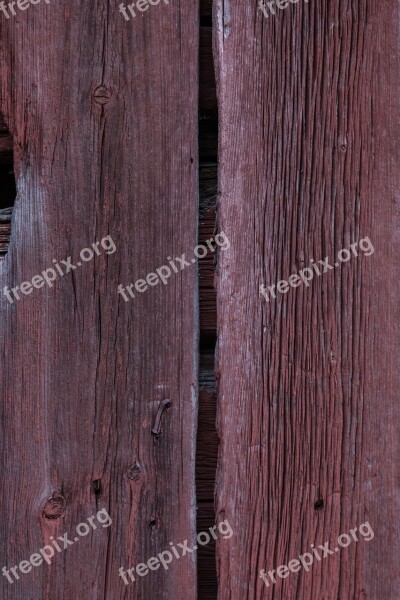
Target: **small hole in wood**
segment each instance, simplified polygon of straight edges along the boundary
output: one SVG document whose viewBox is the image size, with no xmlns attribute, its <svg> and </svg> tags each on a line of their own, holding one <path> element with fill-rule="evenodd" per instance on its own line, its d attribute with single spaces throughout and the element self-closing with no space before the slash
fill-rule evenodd
<svg viewBox="0 0 400 600">
<path fill-rule="evenodd" d="M 96 497 L 100 496 L 101 494 L 102 489 L 101 486 L 101 480 L 94 480 L 93 483 L 93 489 Z"/>
<path fill-rule="evenodd" d="M 314 509 L 317 510 L 321 510 L 324 506 L 324 501 L 322 499 L 318 499 L 315 503 L 314 505 Z"/>
</svg>

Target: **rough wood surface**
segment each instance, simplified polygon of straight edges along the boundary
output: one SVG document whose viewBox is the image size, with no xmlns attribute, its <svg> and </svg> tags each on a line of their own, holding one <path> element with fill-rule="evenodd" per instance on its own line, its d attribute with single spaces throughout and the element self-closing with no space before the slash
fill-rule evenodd
<svg viewBox="0 0 400 600">
<path fill-rule="evenodd" d="M 174 562 L 167 571 L 159 569 L 125 587 L 117 572 L 121 565 L 127 569 L 184 540 L 194 544 L 196 521 L 194 480 L 197 367 L 197 282 L 195 265 L 187 268 L 127 303 L 117 293 L 117 285 L 133 283 L 167 262 L 167 256 L 191 255 L 197 243 L 197 103 L 198 7 L 196 2 L 161 4 L 127 23 L 114 5 L 102 1 L 39 4 L 9 20 L 1 19 L 1 109 L 13 134 L 18 188 L 9 253 L 0 265 L 0 287 L 18 285 L 69 256 L 76 265 L 80 251 L 110 234 L 118 249 L 112 254 L 98 256 L 57 280 L 52 288 L 37 289 L 12 305 L 1 295 L 1 340 L 2 454 L 0 520 L 2 532 L 0 552 L 4 565 L 13 566 L 40 549 L 51 537 L 74 532 L 76 526 L 104 507 L 114 521 L 109 528 L 99 528 L 57 556 L 50 567 L 39 566 L 12 585 L 2 576 L 0 596 L 6 600 L 69 599 L 184 599 L 196 597 L 195 553 Z M 161 399 L 170 398 L 173 406 L 163 417 L 161 437 L 157 440 L 150 433 Z"/>
<path fill-rule="evenodd" d="M 218 428 L 221 439 L 216 495 L 218 519 L 227 518 L 235 532 L 229 544 L 218 544 L 219 600 L 297 599 L 312 600 L 394 600 L 400 596 L 399 553 L 399 386 L 400 289 L 398 259 L 400 254 L 399 143 L 400 52 L 398 42 L 399 4 L 388 0 L 376 3 L 365 0 L 298 2 L 265 20 L 256 3 L 218 0 L 214 16 L 218 23 L 215 34 L 220 117 L 219 189 L 220 193 L 219 225 L 231 242 L 230 250 L 221 254 L 218 272 L 218 351 L 219 393 Z M 338 251 L 369 235 L 376 252 L 371 256 L 361 256 L 324 275 L 267 303 L 259 293 L 260 284 L 272 285 L 309 265 L 310 261 L 334 257 Z M 368 520 L 375 534 L 373 541 L 356 543 L 298 573 L 293 573 L 268 588 L 259 577 L 260 569 L 276 569 L 310 549 L 310 544 L 334 544 L 338 536 Z"/>
</svg>

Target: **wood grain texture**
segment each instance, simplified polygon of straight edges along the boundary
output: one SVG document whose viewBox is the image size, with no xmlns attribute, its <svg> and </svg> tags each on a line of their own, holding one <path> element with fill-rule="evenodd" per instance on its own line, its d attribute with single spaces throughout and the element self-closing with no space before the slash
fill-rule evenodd
<svg viewBox="0 0 400 600">
<path fill-rule="evenodd" d="M 127 23 L 112 2 L 97 0 L 89 2 L 39 4 L 9 20 L 1 19 L 1 109 L 14 137 L 15 163 L 18 188 L 9 253 L 0 265 L 1 288 L 20 284 L 69 255 L 76 265 L 81 250 L 110 234 L 117 247 L 116 253 L 98 256 L 55 282 L 53 288 L 40 288 L 12 305 L 1 295 L 1 341 L 2 454 L 0 520 L 3 532 L 0 547 L 3 565 L 13 566 L 40 549 L 54 535 L 73 534 L 76 526 L 105 506 L 113 520 L 112 527 L 95 530 L 56 557 L 50 567 L 37 567 L 12 585 L 2 576 L 0 596 L 6 600 L 69 599 L 183 599 L 196 597 L 196 553 L 171 563 L 169 570 L 159 569 L 125 587 L 118 573 L 119 567 L 130 568 L 168 548 L 170 542 L 193 542 L 196 530 L 194 473 L 197 400 L 197 267 L 191 266 L 127 303 L 117 293 L 118 284 L 128 285 L 167 263 L 167 256 L 191 255 L 197 243 L 197 206 L 198 6 L 195 1 L 160 4 Z M 163 417 L 161 437 L 157 440 L 149 434 L 161 399 L 170 398 L 173 406 Z"/>
<path fill-rule="evenodd" d="M 400 209 L 399 140 L 400 55 L 398 42 L 399 4 L 387 0 L 377 3 L 361 0 L 298 2 L 266 20 L 254 2 L 218 0 L 214 12 L 220 124 L 219 185 L 220 194 L 219 225 L 231 242 L 230 250 L 220 254 L 218 273 L 218 429 L 221 439 L 216 495 L 218 520 L 228 519 L 236 535 L 217 545 L 220 600 L 297 599 L 312 600 L 394 600 L 400 596 L 398 561 L 400 492 L 398 475 L 400 414 L 398 395 L 400 376 L 398 342 L 400 331 L 399 297 Z M 272 285 L 316 261 L 330 257 L 368 235 L 376 251 L 369 257 L 362 255 L 318 278 L 267 303 L 258 292 L 260 284 Z M 333 549 L 338 536 L 368 520 L 375 534 L 374 540 L 355 543 L 313 565 L 309 572 L 293 573 L 267 588 L 259 577 L 260 569 L 272 570 L 327 540 Z"/>
</svg>

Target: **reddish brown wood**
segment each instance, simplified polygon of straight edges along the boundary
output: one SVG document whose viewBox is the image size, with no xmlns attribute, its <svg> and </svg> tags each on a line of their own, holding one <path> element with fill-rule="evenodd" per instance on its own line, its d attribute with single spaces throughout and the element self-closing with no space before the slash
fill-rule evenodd
<svg viewBox="0 0 400 600">
<path fill-rule="evenodd" d="M 0 136 L 0 163 L 7 161 L 12 154 L 12 141 L 10 136 Z"/>
<path fill-rule="evenodd" d="M 220 376 L 218 422 L 221 444 L 217 483 L 217 519 L 228 519 L 236 534 L 227 542 L 218 544 L 219 600 L 297 599 L 330 600 L 348 599 L 393 600 L 400 597 L 399 554 L 399 402 L 400 372 L 398 342 L 400 334 L 398 259 L 400 252 L 399 188 L 400 90 L 400 55 L 398 42 L 399 4 L 387 1 L 374 4 L 366 0 L 298 2 L 266 20 L 255 3 L 218 0 L 215 13 L 218 25 L 215 32 L 220 112 L 219 225 L 231 241 L 231 248 L 220 256 L 218 283 L 218 369 Z M 376 248 L 372 257 L 361 256 L 314 280 L 308 289 L 302 286 L 268 303 L 259 294 L 259 284 L 272 285 L 309 265 L 311 260 L 329 257 L 368 235 Z M 336 537 L 368 520 L 376 535 L 369 543 L 360 541 L 312 566 L 309 572 L 294 573 L 267 588 L 259 577 L 259 569 L 276 569 L 318 544 L 335 544 Z"/>
<path fill-rule="evenodd" d="M 115 6 L 102 0 L 95 2 L 37 4 L 9 21 L 1 20 L 1 108 L 13 135 L 18 189 L 9 254 L 0 266 L 1 287 L 18 285 L 69 256 L 76 265 L 80 250 L 110 234 L 118 249 L 114 254 L 99 256 L 55 282 L 53 288 L 38 289 L 12 305 L 1 295 L 1 339 L 2 457 L 0 519 L 3 534 L 0 547 L 3 564 L 13 566 L 40 549 L 53 536 L 69 533 L 101 508 L 106 508 L 114 521 L 111 527 L 95 531 L 58 555 L 50 567 L 37 567 L 11 586 L 2 576 L 0 597 L 7 599 L 101 598 L 184 599 L 196 597 L 196 553 L 175 561 L 167 572 L 160 568 L 125 588 L 118 572 L 120 565 L 127 569 L 186 539 L 194 545 L 196 513 L 194 479 L 197 370 L 196 267 L 189 267 L 126 304 L 117 293 L 117 284 L 127 285 L 168 263 L 167 256 L 191 255 L 197 243 L 197 175 L 198 5 L 194 2 L 154 6 L 134 22 L 126 22 Z M 161 400 L 171 398 L 172 406 L 163 417 L 161 435 L 157 440 L 150 432 Z"/>
<path fill-rule="evenodd" d="M 55 536 L 71 531 L 103 507 L 113 518 L 112 527 L 95 531 L 54 560 L 52 566 L 33 570 L 11 586 L 3 576 L 0 595 L 6 599 L 103 598 L 216 599 L 217 587 L 213 544 L 198 549 L 198 586 L 194 553 L 125 587 L 118 575 L 119 566 L 131 567 L 184 540 L 194 545 L 194 532 L 210 528 L 216 516 L 213 501 L 217 452 L 221 441 L 216 500 L 218 522 L 227 518 L 236 534 L 218 545 L 219 599 L 394 600 L 400 596 L 398 568 L 400 491 L 397 473 L 399 458 L 399 287 L 396 264 L 399 252 L 398 163 L 400 69 L 397 30 L 400 9 L 388 0 L 373 4 L 365 0 L 298 2 L 266 20 L 255 4 L 217 0 L 214 23 L 221 119 L 218 157 L 217 131 L 218 117 L 211 49 L 211 1 L 202 2 L 200 40 L 197 3 L 159 5 L 128 24 L 114 6 L 101 0 L 94 3 L 37 5 L 0 24 L 0 111 L 0 182 L 9 177 L 0 208 L 0 287 L 18 285 L 70 255 L 76 264 L 80 250 L 110 234 L 118 247 L 115 254 L 97 257 L 54 284 L 12 304 L 0 296 L 2 432 L 0 519 L 3 533 L 0 552 L 8 568 L 21 562 Z M 231 242 L 231 249 L 218 255 L 218 368 L 213 367 L 216 336 L 215 254 L 200 261 L 198 279 L 194 265 L 126 304 L 116 291 L 119 283 L 126 285 L 167 263 L 167 256 L 187 255 L 216 231 L 216 220 Z M 367 235 L 374 243 L 375 255 L 355 260 L 268 304 L 259 294 L 260 283 L 272 284 Z M 260 569 L 275 569 L 316 545 L 335 539 L 368 519 L 376 533 L 373 542 L 357 544 L 267 589 L 259 577 Z M 13 150 L 19 190 L 8 257 L 12 198 Z M 198 172 L 200 184 L 200 225 L 197 229 Z M 199 390 L 197 449 L 195 445 L 198 382 Z M 160 414 L 159 407 L 167 397 L 172 405 Z M 195 127 L 199 100 L 199 140 Z M 222 196 L 217 220 L 217 188 Z M 215 425 L 219 379 L 218 430 Z"/>
</svg>

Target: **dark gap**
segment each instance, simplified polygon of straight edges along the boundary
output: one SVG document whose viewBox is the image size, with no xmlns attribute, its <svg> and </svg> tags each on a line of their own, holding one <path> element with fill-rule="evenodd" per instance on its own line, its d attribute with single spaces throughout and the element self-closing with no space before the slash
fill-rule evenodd
<svg viewBox="0 0 400 600">
<path fill-rule="evenodd" d="M 204 334 L 200 340 L 200 353 L 202 354 L 213 353 L 215 349 L 216 343 L 216 336 L 214 332 L 210 331 L 209 332 L 205 331 Z"/>
<path fill-rule="evenodd" d="M 203 27 L 212 27 L 212 17 L 211 15 L 209 16 L 201 16 L 200 21 L 200 26 Z"/>
<path fill-rule="evenodd" d="M 93 490 L 95 494 L 95 496 L 100 496 L 101 492 L 101 480 L 94 480 L 93 483 Z"/>
<path fill-rule="evenodd" d="M 4 117 L 0 114 L 0 206 L 0 259 L 4 257 L 7 253 L 9 245 L 11 233 L 11 227 L 12 211 L 16 196 L 16 185 L 14 173 L 13 140 L 5 122 Z"/>
<path fill-rule="evenodd" d="M 199 349 L 200 355 L 199 382 L 199 411 L 196 462 L 197 526 L 197 532 L 207 531 L 215 524 L 216 518 L 214 502 L 214 493 L 219 441 L 216 426 L 216 399 L 215 354 L 217 337 L 216 320 L 216 292 L 214 286 L 217 253 L 210 252 L 199 261 L 200 337 Z M 212 0 L 201 0 L 200 38 L 199 137 L 199 185 L 200 189 L 199 226 L 199 244 L 203 244 L 216 233 L 218 140 L 218 115 L 214 66 L 212 50 Z M 198 600 L 217 600 L 218 590 L 216 564 L 215 542 L 212 538 L 207 545 L 198 547 Z"/>
<path fill-rule="evenodd" d="M 324 503 L 322 499 L 318 499 L 315 503 L 314 506 L 315 510 L 319 510 L 323 508 L 324 507 Z"/>
</svg>

